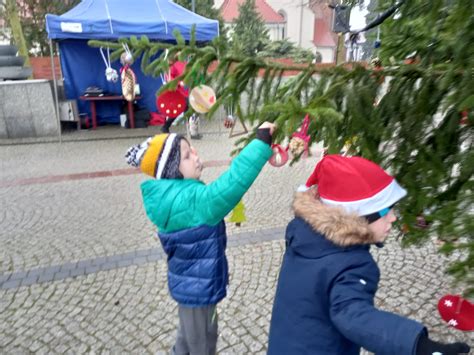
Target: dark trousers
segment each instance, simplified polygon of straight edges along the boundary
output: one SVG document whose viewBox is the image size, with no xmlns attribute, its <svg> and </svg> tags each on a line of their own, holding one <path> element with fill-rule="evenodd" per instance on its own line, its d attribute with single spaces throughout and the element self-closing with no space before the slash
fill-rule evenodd
<svg viewBox="0 0 474 355">
<path fill-rule="evenodd" d="M 218 327 L 217 320 L 216 305 L 194 308 L 178 305 L 179 324 L 176 342 L 171 351 L 172 355 L 215 355 L 218 336 Z"/>
</svg>

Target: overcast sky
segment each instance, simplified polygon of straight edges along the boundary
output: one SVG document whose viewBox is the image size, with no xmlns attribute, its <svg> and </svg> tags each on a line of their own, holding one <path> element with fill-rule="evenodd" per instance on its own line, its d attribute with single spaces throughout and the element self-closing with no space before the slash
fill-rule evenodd
<svg viewBox="0 0 474 355">
<path fill-rule="evenodd" d="M 350 19 L 350 26 L 351 30 L 354 30 L 362 28 L 365 26 L 365 17 L 367 13 L 367 11 L 365 8 L 361 11 L 359 7 L 360 6 L 356 6 L 352 9 Z"/>
</svg>

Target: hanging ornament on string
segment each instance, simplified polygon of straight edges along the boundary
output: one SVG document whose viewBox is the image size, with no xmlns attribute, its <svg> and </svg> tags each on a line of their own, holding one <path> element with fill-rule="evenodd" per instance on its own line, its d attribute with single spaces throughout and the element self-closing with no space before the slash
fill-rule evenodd
<svg viewBox="0 0 474 355">
<path fill-rule="evenodd" d="M 377 27 L 377 37 L 374 43 L 374 48 L 377 49 L 381 47 L 380 31 L 380 27 Z"/>
<path fill-rule="evenodd" d="M 307 156 L 309 153 L 309 144 L 310 136 L 307 134 L 310 122 L 310 118 L 308 114 L 306 114 L 301 127 L 297 132 L 293 133 L 292 137 L 289 144 L 289 149 L 293 156 L 300 156 L 303 152 Z"/>
<path fill-rule="evenodd" d="M 460 125 L 463 126 L 467 126 L 469 123 L 469 112 L 466 108 L 466 110 L 463 110 L 461 113 Z"/>
<path fill-rule="evenodd" d="M 224 120 L 224 127 L 229 129 L 233 127 L 235 124 L 235 119 L 233 113 L 233 105 L 234 104 L 230 103 L 228 109 L 228 113 L 225 119 Z"/>
<path fill-rule="evenodd" d="M 192 107 L 196 112 L 201 113 L 207 113 L 212 107 L 216 101 L 216 96 L 214 90 L 210 87 L 206 85 L 199 85 L 192 89 L 189 95 L 189 102 Z"/>
<path fill-rule="evenodd" d="M 157 108 L 162 114 L 168 118 L 174 119 L 183 113 L 187 109 L 186 99 L 179 90 L 166 90 L 160 94 L 157 98 L 156 102 Z M 170 77 L 169 73 L 166 75 L 160 74 L 162 85 L 165 85 Z M 168 55 L 168 49 L 165 50 L 164 60 L 166 60 Z"/>
<path fill-rule="evenodd" d="M 171 62 L 170 60 L 170 66 L 167 81 L 171 81 L 181 76 L 185 71 L 187 63 L 186 61 L 182 61 L 178 60 L 179 53 L 179 51 Z M 189 91 L 187 87 L 185 86 L 184 81 L 180 80 L 178 83 L 177 88 L 176 90 L 180 92 L 184 97 L 188 97 L 189 95 Z"/>
<path fill-rule="evenodd" d="M 132 54 L 129 49 L 127 44 L 124 43 L 123 45 L 125 52 L 121 56 L 120 60 L 123 66 L 120 71 L 121 75 L 122 93 L 124 99 L 131 102 L 135 99 L 136 87 L 136 76 L 130 66 L 133 62 L 133 58 Z"/>
<path fill-rule="evenodd" d="M 287 150 L 280 145 L 278 144 L 272 144 L 273 155 L 270 157 L 269 162 L 272 166 L 277 167 L 281 167 L 286 164 L 289 158 Z"/>
<path fill-rule="evenodd" d="M 172 118 L 176 118 L 186 110 L 186 98 L 182 94 L 177 91 L 167 90 L 159 95 L 156 102 L 158 110 L 167 117 Z"/>
<path fill-rule="evenodd" d="M 107 46 L 107 58 L 105 55 L 102 47 L 99 48 L 103 60 L 106 67 L 105 73 L 106 79 L 109 82 L 115 83 L 117 82 L 119 77 L 117 71 L 111 67 L 110 54 L 110 50 Z"/>
</svg>

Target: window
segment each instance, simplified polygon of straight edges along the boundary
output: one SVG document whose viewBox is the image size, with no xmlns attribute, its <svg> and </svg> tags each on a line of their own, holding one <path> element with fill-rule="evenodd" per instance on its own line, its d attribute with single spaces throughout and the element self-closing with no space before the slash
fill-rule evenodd
<svg viewBox="0 0 474 355">
<path fill-rule="evenodd" d="M 278 14 L 282 16 L 284 20 L 284 22 L 281 26 L 280 28 L 281 32 L 281 37 L 280 39 L 284 40 L 287 36 L 286 30 L 287 22 L 287 15 L 285 11 L 284 10 L 280 10 L 279 9 Z"/>
</svg>

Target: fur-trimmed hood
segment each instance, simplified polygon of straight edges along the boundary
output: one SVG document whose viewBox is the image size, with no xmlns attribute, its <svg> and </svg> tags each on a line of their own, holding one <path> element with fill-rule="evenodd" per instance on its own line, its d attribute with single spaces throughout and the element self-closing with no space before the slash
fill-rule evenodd
<svg viewBox="0 0 474 355">
<path fill-rule="evenodd" d="M 376 243 L 373 233 L 369 229 L 368 224 L 365 220 L 354 214 L 349 214 L 340 208 L 325 205 L 315 198 L 310 190 L 306 192 L 297 192 L 293 204 L 293 208 L 296 216 L 304 220 L 310 226 L 312 230 L 324 236 L 327 240 L 336 245 L 344 248 L 348 247 L 373 244 Z"/>
</svg>

